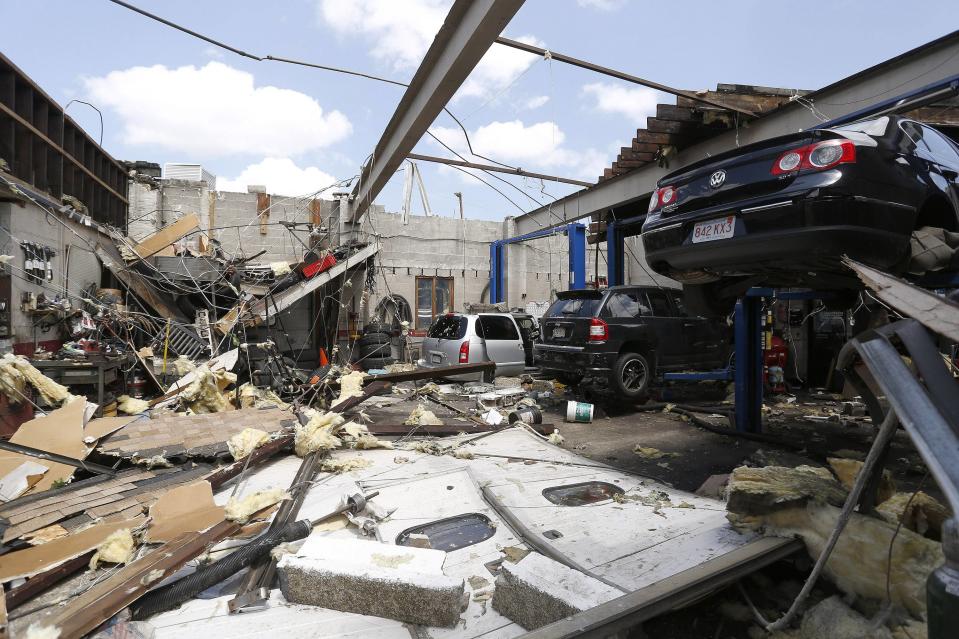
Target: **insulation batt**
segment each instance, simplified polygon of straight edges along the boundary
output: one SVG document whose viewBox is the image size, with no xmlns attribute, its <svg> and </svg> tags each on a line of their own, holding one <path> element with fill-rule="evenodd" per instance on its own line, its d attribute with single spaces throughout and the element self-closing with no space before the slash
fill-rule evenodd
<svg viewBox="0 0 959 639">
<path fill-rule="evenodd" d="M 224 382 L 228 384 L 236 381 L 236 375 L 227 371 L 219 370 L 214 372 L 204 365 L 199 367 L 194 371 L 195 379 L 181 392 L 179 396 L 186 406 L 196 414 L 216 413 L 232 409 L 233 407 L 221 391 L 220 384 Z"/>
<path fill-rule="evenodd" d="M 285 402 L 269 388 L 259 388 L 250 383 L 246 383 L 239 387 L 239 395 L 241 408 L 252 408 L 275 407 L 286 410 L 290 406 Z"/>
<path fill-rule="evenodd" d="M 340 393 L 337 400 L 338 403 L 352 397 L 357 397 L 363 395 L 363 381 L 368 375 L 361 371 L 354 371 L 340 377 Z"/>
<path fill-rule="evenodd" d="M 243 459 L 248 456 L 257 448 L 269 440 L 269 435 L 267 432 L 253 428 L 246 428 L 241 432 L 233 436 L 228 440 L 227 445 L 230 453 L 235 460 Z"/>
<path fill-rule="evenodd" d="M 336 435 L 337 430 L 345 421 L 341 415 L 327 412 L 315 414 L 306 424 L 295 428 L 294 443 L 294 450 L 298 456 L 303 457 L 313 452 L 336 449 L 343 443 Z"/>
<path fill-rule="evenodd" d="M 134 541 L 131 530 L 127 528 L 115 531 L 106 538 L 100 545 L 91 559 L 89 566 L 91 570 L 95 569 L 100 562 L 106 563 L 123 564 L 127 563 L 132 559 L 134 547 Z"/>
<path fill-rule="evenodd" d="M 0 392 L 7 396 L 12 403 L 17 404 L 23 401 L 24 392 L 28 383 L 36 389 L 45 402 L 51 405 L 59 405 L 72 397 L 68 388 L 57 383 L 44 375 L 40 371 L 30 364 L 26 358 L 7 353 L 0 360 Z"/>
<path fill-rule="evenodd" d="M 548 437 L 549 443 L 560 446 L 564 443 L 565 439 L 560 433 L 559 429 L 555 429 Z"/>
<path fill-rule="evenodd" d="M 150 403 L 144 400 L 131 397 L 127 395 L 122 395 L 117 398 L 117 407 L 119 411 L 129 415 L 141 414 L 150 408 Z"/>
<path fill-rule="evenodd" d="M 231 498 L 224 508 L 226 519 L 239 523 L 246 523 L 252 515 L 289 497 L 283 489 L 269 489 L 255 492 L 240 499 Z"/>
<path fill-rule="evenodd" d="M 328 458 L 323 460 L 321 464 L 321 471 L 337 474 L 363 469 L 368 467 L 373 464 L 371 460 L 359 457 L 351 458 Z"/>
<path fill-rule="evenodd" d="M 443 425 L 443 422 L 431 411 L 426 409 L 422 404 L 418 404 L 413 410 L 409 416 L 404 422 L 405 425 L 415 426 L 420 425 Z"/>
</svg>

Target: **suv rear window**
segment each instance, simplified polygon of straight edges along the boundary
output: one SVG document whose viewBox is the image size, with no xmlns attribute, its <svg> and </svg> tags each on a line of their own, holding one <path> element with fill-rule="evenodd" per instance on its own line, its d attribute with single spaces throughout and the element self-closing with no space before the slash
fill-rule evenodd
<svg viewBox="0 0 959 639">
<path fill-rule="evenodd" d="M 428 331 L 428 337 L 432 338 L 450 340 L 458 340 L 464 337 L 466 333 L 468 322 L 467 318 L 462 316 L 449 315 L 445 315 L 436 319 Z"/>
<path fill-rule="evenodd" d="M 543 317 L 595 317 L 603 298 L 599 297 L 570 297 L 572 298 L 557 299 L 549 308 Z"/>
<path fill-rule="evenodd" d="M 487 340 L 518 340 L 519 336 L 514 323 L 512 319 L 506 316 L 486 315 L 481 315 L 477 323 L 477 334 L 481 337 Z"/>
</svg>

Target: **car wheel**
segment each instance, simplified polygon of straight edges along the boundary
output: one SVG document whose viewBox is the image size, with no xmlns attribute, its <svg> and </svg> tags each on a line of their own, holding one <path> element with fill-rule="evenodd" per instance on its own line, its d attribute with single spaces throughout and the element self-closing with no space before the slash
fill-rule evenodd
<svg viewBox="0 0 959 639">
<path fill-rule="evenodd" d="M 383 369 L 390 364 L 395 363 L 395 359 L 391 357 L 384 357 L 380 358 L 369 358 L 363 359 L 359 362 L 365 370 Z"/>
<path fill-rule="evenodd" d="M 374 322 L 367 324 L 364 328 L 364 334 L 367 335 L 378 333 L 388 334 L 392 332 L 392 326 L 389 324 L 381 322 Z"/>
<path fill-rule="evenodd" d="M 615 362 L 609 384 L 621 395 L 630 399 L 637 399 L 646 395 L 653 375 L 652 369 L 646 357 L 638 353 L 624 353 Z"/>
<path fill-rule="evenodd" d="M 384 344 L 375 344 L 363 346 L 360 349 L 360 356 L 364 358 L 379 358 L 390 357 L 392 350 L 392 346 L 388 343 Z"/>
<path fill-rule="evenodd" d="M 391 337 L 387 334 L 378 332 L 376 333 L 372 333 L 365 335 L 358 340 L 358 344 L 361 346 L 368 345 L 383 344 L 391 342 Z"/>
</svg>

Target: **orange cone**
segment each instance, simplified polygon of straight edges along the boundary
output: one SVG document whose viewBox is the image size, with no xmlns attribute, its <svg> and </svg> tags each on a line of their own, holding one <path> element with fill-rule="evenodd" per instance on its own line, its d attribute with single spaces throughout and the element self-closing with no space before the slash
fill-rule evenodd
<svg viewBox="0 0 959 639">
<path fill-rule="evenodd" d="M 319 353 L 319 362 L 321 367 L 329 365 L 328 357 L 324 348 L 320 348 Z"/>
</svg>

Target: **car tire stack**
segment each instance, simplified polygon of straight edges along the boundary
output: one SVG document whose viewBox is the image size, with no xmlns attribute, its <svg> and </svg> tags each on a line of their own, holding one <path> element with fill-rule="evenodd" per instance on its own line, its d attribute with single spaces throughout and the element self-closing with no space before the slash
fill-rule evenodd
<svg viewBox="0 0 959 639">
<path fill-rule="evenodd" d="M 374 322 L 365 327 L 363 336 L 358 340 L 357 345 L 359 353 L 360 362 L 365 370 L 381 369 L 397 361 L 392 356 L 392 346 L 391 327 L 385 323 Z"/>
</svg>

